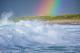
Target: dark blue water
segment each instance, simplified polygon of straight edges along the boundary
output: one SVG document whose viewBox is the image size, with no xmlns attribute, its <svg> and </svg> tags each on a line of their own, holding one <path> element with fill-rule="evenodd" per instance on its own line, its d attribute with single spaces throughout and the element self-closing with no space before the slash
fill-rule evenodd
<svg viewBox="0 0 80 53">
<path fill-rule="evenodd" d="M 14 23 L 0 24 L 0 52 L 3 53 L 80 53 L 80 25 L 67 25 L 55 24 L 49 25 L 51 24 L 46 24 L 42 22 L 36 21 L 19 21 L 21 22 Z"/>
</svg>

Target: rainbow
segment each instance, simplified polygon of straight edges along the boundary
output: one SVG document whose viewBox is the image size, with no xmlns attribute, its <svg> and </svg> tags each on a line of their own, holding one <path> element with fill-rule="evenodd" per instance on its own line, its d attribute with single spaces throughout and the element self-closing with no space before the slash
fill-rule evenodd
<svg viewBox="0 0 80 53">
<path fill-rule="evenodd" d="M 58 13 L 60 4 L 60 0 L 40 0 L 40 2 L 37 8 L 37 14 L 36 12 L 37 16 L 56 16 Z"/>
</svg>

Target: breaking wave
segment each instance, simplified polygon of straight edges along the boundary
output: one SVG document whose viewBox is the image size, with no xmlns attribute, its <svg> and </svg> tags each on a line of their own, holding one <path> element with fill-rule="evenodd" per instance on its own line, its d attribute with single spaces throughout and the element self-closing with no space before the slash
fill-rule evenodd
<svg viewBox="0 0 80 53">
<path fill-rule="evenodd" d="M 5 49 L 9 49 L 11 52 L 11 49 L 19 49 L 23 51 L 25 51 L 22 49 L 26 49 L 27 52 L 36 53 L 36 52 L 41 53 L 39 52 L 44 52 L 48 53 L 53 52 L 57 53 L 62 52 L 70 52 L 68 51 L 73 52 L 80 52 L 79 48 L 80 49 L 79 45 L 80 47 L 80 25 L 67 25 L 53 24 L 49 25 L 51 24 L 45 24 L 44 22 L 36 20 L 32 21 L 21 21 L 14 23 L 16 22 L 9 22 L 9 21 L 5 24 L 4 22 L 0 24 L 0 49 L 4 49 L 2 51 Z M 8 53 L 10 52 L 6 52 L 4 53 Z M 72 47 L 73 46 L 75 47 Z"/>
</svg>

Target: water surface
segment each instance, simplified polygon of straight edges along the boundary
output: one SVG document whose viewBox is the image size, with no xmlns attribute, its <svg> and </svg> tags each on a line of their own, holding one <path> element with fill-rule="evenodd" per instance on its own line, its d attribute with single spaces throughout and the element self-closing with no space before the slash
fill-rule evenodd
<svg viewBox="0 0 80 53">
<path fill-rule="evenodd" d="M 15 53 L 21 53 L 19 52 L 24 53 L 80 53 L 80 25 L 70 25 L 66 24 L 68 25 L 55 24 L 49 25 L 51 24 L 46 24 L 42 22 L 38 21 L 21 21 L 16 23 L 12 22 L 14 23 L 9 22 L 5 24 L 0 24 L 0 52 L 5 53 L 12 53 L 10 52 Z"/>
</svg>

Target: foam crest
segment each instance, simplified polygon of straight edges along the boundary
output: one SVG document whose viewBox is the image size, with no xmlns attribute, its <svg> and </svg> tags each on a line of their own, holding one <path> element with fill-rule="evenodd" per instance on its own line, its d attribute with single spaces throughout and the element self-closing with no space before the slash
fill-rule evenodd
<svg viewBox="0 0 80 53">
<path fill-rule="evenodd" d="M 62 25 L 54 24 L 52 25 L 43 23 L 43 22 L 35 20 L 36 21 L 20 21 L 16 23 L 7 24 L 9 23 L 0 26 L 0 44 L 3 45 L 7 45 L 5 46 L 12 45 L 10 46 L 18 45 L 25 46 L 29 43 L 30 44 L 36 43 L 34 44 L 38 43 L 43 44 L 48 44 L 63 45 L 80 44 L 79 41 L 80 43 L 80 37 L 79 39 L 80 35 L 79 37 L 80 33 L 79 35 L 80 29 L 79 31 L 80 25 L 74 25 L 76 26 L 70 25 Z"/>
</svg>

